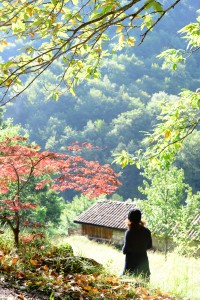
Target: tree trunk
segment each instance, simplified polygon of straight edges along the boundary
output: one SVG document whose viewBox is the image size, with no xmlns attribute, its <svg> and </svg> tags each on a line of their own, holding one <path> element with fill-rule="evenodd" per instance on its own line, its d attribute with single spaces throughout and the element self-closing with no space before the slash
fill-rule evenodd
<svg viewBox="0 0 200 300">
<path fill-rule="evenodd" d="M 14 223 L 13 225 L 10 219 L 9 221 L 9 219 L 5 217 L 5 219 L 4 219 L 7 223 L 12 231 L 14 236 L 14 243 L 16 248 L 20 247 L 19 246 L 19 235 L 20 229 L 19 231 L 20 219 L 18 213 L 17 216 L 16 226 L 14 228 Z"/>
<path fill-rule="evenodd" d="M 13 231 L 14 235 L 14 242 L 17 249 L 19 246 L 19 228 L 15 228 Z"/>
</svg>

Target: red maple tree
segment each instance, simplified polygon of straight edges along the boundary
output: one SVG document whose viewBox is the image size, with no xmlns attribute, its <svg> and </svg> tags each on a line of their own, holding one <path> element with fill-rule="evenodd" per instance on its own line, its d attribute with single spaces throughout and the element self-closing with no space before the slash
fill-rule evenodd
<svg viewBox="0 0 200 300">
<path fill-rule="evenodd" d="M 88 161 L 79 155 L 58 153 L 47 151 L 40 151 L 39 145 L 28 144 L 26 137 L 17 136 L 13 138 L 7 138 L 0 143 L 0 193 L 5 195 L 0 200 L 0 220 L 7 223 L 10 227 L 14 235 L 15 246 L 19 246 L 19 235 L 21 223 L 21 215 L 24 210 L 34 209 L 36 206 L 35 204 L 27 201 L 22 195 L 27 186 L 31 183 L 33 178 L 36 182 L 35 189 L 42 189 L 48 184 L 49 188 L 56 190 L 63 191 L 67 189 L 72 189 L 92 197 L 96 197 L 102 194 L 111 194 L 119 187 L 120 183 L 117 176 L 109 165 L 101 165 L 96 161 Z M 69 149 L 77 154 L 81 147 L 76 144 L 74 146 L 70 146 Z M 93 147 L 89 144 L 85 143 L 81 146 L 87 149 Z"/>
</svg>

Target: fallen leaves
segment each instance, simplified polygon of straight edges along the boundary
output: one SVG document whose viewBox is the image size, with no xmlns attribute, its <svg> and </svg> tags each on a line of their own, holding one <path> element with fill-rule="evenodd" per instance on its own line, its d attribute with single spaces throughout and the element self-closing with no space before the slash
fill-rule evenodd
<svg viewBox="0 0 200 300">
<path fill-rule="evenodd" d="M 155 291 L 155 294 L 153 295 L 149 293 L 151 292 L 147 289 L 143 287 L 137 287 L 135 291 L 136 295 L 136 300 L 175 300 L 175 298 L 167 294 L 162 293 L 160 290 Z"/>
<path fill-rule="evenodd" d="M 23 300 L 25 299 L 23 295 L 18 295 L 18 297 L 16 298 Z"/>
<path fill-rule="evenodd" d="M 11 287 L 14 287 L 21 291 L 23 290 L 40 291 L 48 296 L 52 295 L 53 299 L 77 299 L 81 300 L 92 299 L 100 299 L 137 300 L 174 300 L 174 298 L 158 290 L 151 291 L 142 286 L 135 287 L 135 281 L 121 281 L 116 275 L 108 275 L 100 273 L 99 270 L 91 274 L 77 273 L 68 274 L 61 269 L 60 271 L 55 269 L 54 265 L 47 265 L 46 262 L 49 259 L 58 255 L 59 250 L 56 248 L 48 249 L 42 248 L 43 251 L 39 252 L 39 248 L 35 249 L 30 247 L 30 251 L 28 252 L 23 249 L 23 254 L 16 256 L 16 254 L 12 256 L 12 252 L 8 253 L 1 250 L 0 253 L 0 270 L 3 275 L 3 280 L 9 283 Z M 70 249 L 65 246 L 62 250 L 66 254 L 73 256 Z M 67 257 L 59 256 L 60 262 Z M 23 295 L 19 295 L 18 299 L 24 300 Z"/>
</svg>

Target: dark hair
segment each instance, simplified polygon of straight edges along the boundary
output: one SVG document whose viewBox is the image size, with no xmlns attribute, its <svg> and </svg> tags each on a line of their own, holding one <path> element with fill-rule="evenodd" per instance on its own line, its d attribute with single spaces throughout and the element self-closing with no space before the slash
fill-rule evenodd
<svg viewBox="0 0 200 300">
<path fill-rule="evenodd" d="M 133 209 L 129 211 L 128 216 L 127 225 L 129 229 L 134 226 L 138 227 L 140 226 L 144 226 L 145 224 L 145 222 L 141 220 L 142 213 L 141 212 L 139 209 Z"/>
</svg>

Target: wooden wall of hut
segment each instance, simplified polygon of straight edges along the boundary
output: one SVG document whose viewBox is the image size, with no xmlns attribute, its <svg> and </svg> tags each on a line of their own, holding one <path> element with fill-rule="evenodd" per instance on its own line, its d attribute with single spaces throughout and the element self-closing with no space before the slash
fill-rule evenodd
<svg viewBox="0 0 200 300">
<path fill-rule="evenodd" d="M 111 242 L 112 240 L 112 236 L 113 230 L 109 228 L 97 226 L 94 225 L 82 224 L 82 234 L 88 236 L 90 238 L 98 239 L 101 240 L 105 240 Z"/>
</svg>

